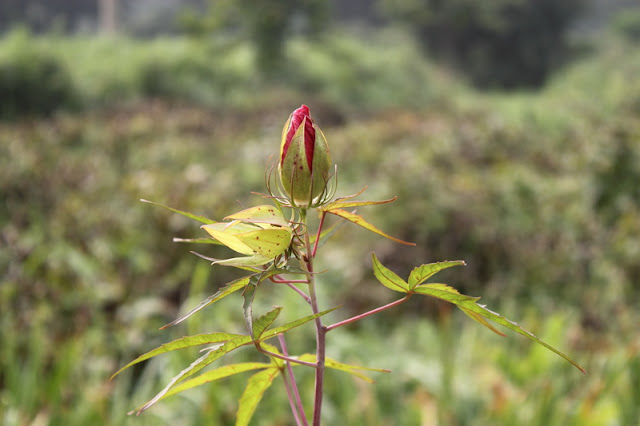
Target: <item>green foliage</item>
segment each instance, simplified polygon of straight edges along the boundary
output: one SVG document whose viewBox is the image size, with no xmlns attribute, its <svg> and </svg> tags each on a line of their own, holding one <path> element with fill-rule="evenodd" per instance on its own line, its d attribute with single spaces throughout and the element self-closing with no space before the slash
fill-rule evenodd
<svg viewBox="0 0 640 426">
<path fill-rule="evenodd" d="M 321 0 L 282 0 L 274 3 L 268 0 L 226 0 L 224 1 L 210 1 L 207 12 L 203 15 L 192 12 L 185 12 L 181 18 L 181 24 L 186 31 L 194 35 L 213 37 L 243 41 L 249 40 L 254 48 L 257 67 L 269 77 L 285 69 L 284 63 L 286 39 L 293 33 L 304 34 L 316 36 L 327 28 L 328 3 Z M 300 26 L 300 21 L 304 22 L 304 26 Z"/>
<path fill-rule="evenodd" d="M 381 199 L 399 193 L 394 209 L 367 208 L 367 221 L 417 243 L 417 248 L 399 248 L 338 218 L 326 225 L 319 244 L 330 235 L 340 250 L 318 269 L 351 265 L 350 273 L 327 299 L 337 301 L 343 291 L 357 290 L 341 310 L 327 315 L 337 320 L 388 299 L 390 292 L 371 285 L 370 267 L 353 262 L 375 249 L 384 265 L 405 272 L 427 259 L 465 258 L 467 267 L 439 273 L 466 294 L 479 294 L 500 312 L 520 319 L 541 339 L 580 356 L 589 375 L 583 378 L 546 350 L 519 338 L 502 339 L 428 298 L 412 298 L 405 311 L 391 310 L 360 325 L 331 331 L 332 358 L 390 368 L 394 376 L 373 375 L 377 385 L 368 386 L 338 372 L 329 372 L 325 405 L 328 424 L 411 425 L 438 421 L 442 424 L 567 425 L 632 424 L 637 417 L 637 300 L 639 224 L 633 186 L 614 184 L 620 149 L 637 153 L 640 57 L 617 43 L 559 73 L 540 94 L 478 95 L 425 70 L 414 54 L 399 62 L 419 64 L 416 73 L 401 65 L 396 69 L 382 59 L 394 53 L 371 42 L 362 56 L 353 55 L 353 67 L 368 57 L 379 57 L 378 76 L 394 88 L 357 86 L 346 93 L 363 95 L 352 99 L 332 88 L 332 77 L 315 70 L 323 84 L 315 106 L 343 112 L 325 131 L 332 142 L 332 154 L 350 167 L 340 167 L 341 187 L 356 191 L 365 179 L 371 182 L 369 192 Z M 140 417 L 126 417 L 135 390 L 135 404 L 148 400 L 198 354 L 193 350 L 174 351 L 133 366 L 112 382 L 106 381 L 116 368 L 163 342 L 221 327 L 237 334 L 239 301 L 230 296 L 170 331 L 152 332 L 220 290 L 213 283 L 232 282 L 239 276 L 184 254 L 192 246 L 171 243 L 167 235 L 188 237 L 198 233 L 197 223 L 135 202 L 143 196 L 216 219 L 252 201 L 245 193 L 263 187 L 263 164 L 280 129 L 265 126 L 262 116 L 286 117 L 295 95 L 277 88 L 264 93 L 245 83 L 251 79 L 250 56 L 243 46 L 216 57 L 230 82 L 224 109 L 151 102 L 129 103 L 140 98 L 137 69 L 148 57 L 182 51 L 188 43 L 181 40 L 28 39 L 64 61 L 85 106 L 108 105 L 117 108 L 56 115 L 50 119 L 0 123 L 0 423 L 12 426 L 40 422 L 70 425 L 231 424 L 237 412 L 234 398 L 244 393 L 248 372 L 213 381 L 169 398 Z M 255 425 L 285 424 L 290 420 L 285 396 L 266 391 L 253 417 Z M 293 304 L 294 295 L 270 285 L 264 307 Z M 418 93 L 406 99 L 404 87 L 416 87 L 412 75 L 446 98 Z M 639 172 L 632 161 L 619 177 L 625 183 Z M 301 332 L 287 342 L 295 350 L 309 343 Z M 256 171 L 236 174 L 238 158 L 255 166 Z M 280 314 L 285 322 L 305 311 L 295 306 Z M 241 349 L 233 362 L 251 362 Z M 211 245 L 211 256 L 222 256 L 225 249 Z M 411 327 L 398 327 L 397 319 L 411 320 Z M 313 378 L 300 374 L 307 390 Z"/>
<path fill-rule="evenodd" d="M 45 49 L 34 47 L 29 34 L 20 30 L 13 30 L 0 44 L 0 118 L 10 119 L 23 116 L 36 116 L 49 115 L 60 109 L 69 109 L 76 106 L 76 94 L 70 73 L 64 63 L 59 57 Z"/>
<path fill-rule="evenodd" d="M 567 55 L 567 30 L 584 5 L 584 0 L 575 0 L 559 2 L 552 0 L 495 0 L 488 2 L 478 2 L 474 0 L 455 0 L 449 1 L 427 0 L 384 0 L 382 3 L 386 10 L 410 24 L 426 51 L 465 74 L 477 87 L 490 88 L 540 87 Z"/>
<path fill-rule="evenodd" d="M 613 31 L 624 37 L 626 39 L 631 42 L 640 42 L 640 8 L 628 8 L 613 17 L 611 24 Z"/>
</svg>

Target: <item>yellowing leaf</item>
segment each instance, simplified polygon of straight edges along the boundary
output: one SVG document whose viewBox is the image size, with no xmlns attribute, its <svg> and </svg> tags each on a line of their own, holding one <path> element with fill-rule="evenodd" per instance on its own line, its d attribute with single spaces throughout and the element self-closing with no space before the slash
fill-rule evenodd
<svg viewBox="0 0 640 426">
<path fill-rule="evenodd" d="M 250 208 L 241 211 L 228 216 L 225 219 L 239 220 L 244 222 L 255 223 L 262 223 L 283 226 L 288 226 L 289 222 L 284 218 L 280 210 L 278 210 L 275 206 L 265 205 L 261 205 Z"/>
<path fill-rule="evenodd" d="M 258 229 L 254 226 L 246 224 L 238 223 L 232 225 L 228 223 L 215 223 L 213 224 L 203 225 L 202 228 L 210 234 L 214 238 L 226 246 L 239 253 L 247 255 L 254 255 L 254 250 L 239 240 L 235 235 L 248 232 Z"/>
<path fill-rule="evenodd" d="M 378 229 L 364 220 L 362 216 L 340 209 L 333 209 L 331 210 L 327 210 L 327 212 L 344 218 L 352 222 L 380 235 L 384 237 L 392 240 L 401 244 L 414 246 L 416 243 L 407 242 L 393 237 L 389 235 Z"/>
<path fill-rule="evenodd" d="M 274 226 L 267 229 L 262 229 L 235 235 L 237 239 L 246 246 L 250 248 L 256 254 L 272 259 L 284 253 L 290 245 L 292 237 L 292 230 L 288 227 L 278 227 Z"/>
</svg>

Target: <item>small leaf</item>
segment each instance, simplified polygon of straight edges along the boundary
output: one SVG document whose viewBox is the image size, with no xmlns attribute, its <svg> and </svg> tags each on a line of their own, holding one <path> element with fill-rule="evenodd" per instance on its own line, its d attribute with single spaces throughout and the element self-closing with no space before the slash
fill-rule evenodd
<svg viewBox="0 0 640 426">
<path fill-rule="evenodd" d="M 194 308 L 187 313 L 160 328 L 161 330 L 180 323 L 209 305 L 243 288 L 248 284 L 251 277 L 247 276 L 233 281 L 229 283 L 218 291 L 201 302 Z"/>
<path fill-rule="evenodd" d="M 392 202 L 398 199 L 395 197 L 386 200 L 374 201 L 353 201 L 337 200 L 326 205 L 322 207 L 322 210 L 329 211 L 327 210 L 348 208 L 362 206 L 383 204 Z"/>
<path fill-rule="evenodd" d="M 205 224 L 212 224 L 217 222 L 202 216 L 196 215 L 183 211 L 172 208 L 167 206 L 144 199 L 140 199 L 140 201 L 164 208 L 174 212 L 190 218 L 198 221 Z"/>
<path fill-rule="evenodd" d="M 199 257 L 212 262 L 212 264 L 235 267 L 238 268 L 255 272 L 260 270 L 255 266 L 262 266 L 274 260 L 260 255 L 250 256 L 246 256 L 224 259 L 220 259 L 209 257 L 193 251 L 190 252 Z"/>
<path fill-rule="evenodd" d="M 257 373 L 250 377 L 244 392 L 240 399 L 237 413 L 236 426 L 248 426 L 257 406 L 259 403 L 264 393 L 271 385 L 274 379 L 280 372 L 279 368 L 273 367 Z"/>
<path fill-rule="evenodd" d="M 486 308 L 485 305 L 481 305 L 476 303 L 465 303 L 464 308 L 474 313 L 490 319 L 495 322 L 520 334 L 532 340 L 550 350 L 563 358 L 580 370 L 584 375 L 587 372 L 578 364 L 571 359 L 566 355 L 540 339 L 530 332 L 522 328 L 518 324 L 507 319 L 497 313 Z"/>
<path fill-rule="evenodd" d="M 191 336 L 187 336 L 162 345 L 140 356 L 123 367 L 111 376 L 112 379 L 126 369 L 136 364 L 151 358 L 157 355 L 175 350 L 180 349 L 208 344 L 225 342 L 240 337 L 247 337 L 236 334 L 224 333 L 212 333 L 210 334 L 202 334 Z"/>
<path fill-rule="evenodd" d="M 269 368 L 274 365 L 270 363 L 261 363 L 253 362 L 251 363 L 242 363 L 223 366 L 214 370 L 208 371 L 194 378 L 185 381 L 174 387 L 161 398 L 159 399 L 163 399 L 189 389 L 217 380 L 237 374 L 252 370 Z"/>
<path fill-rule="evenodd" d="M 459 260 L 457 261 L 446 261 L 427 264 L 422 265 L 413 269 L 408 279 L 409 288 L 412 289 L 418 285 L 422 284 L 425 281 L 438 272 L 444 269 L 459 265 L 465 265 L 465 261 Z"/>
<path fill-rule="evenodd" d="M 252 223 L 263 223 L 282 226 L 283 227 L 287 226 L 288 228 L 289 223 L 283 216 L 282 212 L 273 206 L 267 205 L 260 205 L 240 211 L 240 212 L 228 216 L 224 219 L 232 219 Z"/>
<path fill-rule="evenodd" d="M 390 370 L 383 369 L 379 369 L 345 364 L 329 358 L 325 358 L 325 367 L 342 371 L 353 375 L 365 381 L 370 383 L 374 383 L 374 380 L 367 376 L 363 374 L 358 372 L 358 370 L 379 372 L 386 373 L 390 372 Z M 299 360 L 309 362 L 316 363 L 316 358 L 315 354 L 305 354 L 298 357 Z M 295 363 L 292 365 L 301 365 Z"/>
<path fill-rule="evenodd" d="M 222 243 L 214 239 L 210 238 L 195 238 L 191 239 L 179 238 L 173 238 L 173 242 L 186 243 L 210 244 L 221 245 L 222 245 Z"/>
<path fill-rule="evenodd" d="M 433 283 L 429 284 L 424 284 L 412 289 L 416 293 L 431 296 L 456 304 L 467 302 L 475 303 L 481 297 L 474 297 L 461 294 L 454 288 L 445 284 L 437 283 Z"/>
<path fill-rule="evenodd" d="M 474 320 L 493 331 L 495 333 L 503 337 L 506 337 L 506 335 L 498 330 L 489 322 L 485 318 L 478 314 L 462 306 L 458 306 L 464 313 Z"/>
<path fill-rule="evenodd" d="M 444 284 L 428 284 L 418 286 L 412 290 L 416 293 L 437 297 L 450 302 L 456 305 L 460 308 L 469 316 L 473 319 L 486 326 L 498 334 L 502 334 L 493 327 L 485 320 L 481 317 L 487 318 L 528 338 L 545 347 L 563 358 L 580 370 L 585 373 L 584 369 L 566 355 L 538 338 L 534 335 L 520 327 L 517 323 L 513 322 L 490 310 L 484 306 L 476 303 L 479 297 L 474 297 L 463 295 L 451 287 Z"/>
<path fill-rule="evenodd" d="M 384 237 L 392 240 L 397 242 L 401 244 L 415 246 L 415 243 L 407 242 L 393 237 L 389 235 L 378 229 L 364 220 L 361 216 L 344 210 L 338 209 L 334 209 L 326 211 L 328 212 L 344 218 L 352 222 Z"/>
<path fill-rule="evenodd" d="M 243 314 L 248 332 L 249 336 L 253 336 L 253 323 L 252 306 L 254 298 L 257 285 L 253 283 L 249 283 L 245 288 L 243 295 L 244 300 L 243 307 Z"/>
<path fill-rule="evenodd" d="M 253 337 L 255 341 L 259 341 L 262 335 L 268 327 L 272 325 L 275 320 L 279 315 L 283 307 L 273 307 L 275 308 L 263 315 L 255 321 L 253 321 Z"/>
<path fill-rule="evenodd" d="M 407 293 L 409 290 L 408 284 L 401 278 L 396 274 L 381 264 L 374 253 L 372 253 L 372 258 L 373 270 L 374 274 L 379 281 L 385 286 L 390 289 L 396 291 L 403 293 Z"/>
</svg>

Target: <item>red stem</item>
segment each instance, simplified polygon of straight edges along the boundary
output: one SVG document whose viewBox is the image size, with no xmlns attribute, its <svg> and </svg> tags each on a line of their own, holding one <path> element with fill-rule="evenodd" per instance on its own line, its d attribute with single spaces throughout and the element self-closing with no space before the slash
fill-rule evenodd
<svg viewBox="0 0 640 426">
<path fill-rule="evenodd" d="M 380 312 L 385 310 L 399 305 L 407 301 L 411 296 L 411 294 L 407 294 L 406 296 L 401 299 L 395 301 L 388 304 L 364 313 L 328 326 L 324 327 L 325 332 L 327 332 L 338 327 L 357 321 L 366 317 Z"/>
<path fill-rule="evenodd" d="M 296 425 L 301 425 L 308 426 L 308 424 L 297 386 L 291 363 L 287 361 L 286 365 L 287 371 L 282 373 L 285 380 L 285 384 L 290 402 L 292 411 L 296 420 Z M 278 339 L 284 356 L 289 356 L 285 340 L 283 334 L 278 334 Z M 291 383 L 287 384 L 287 372 L 291 379 Z M 289 385 L 292 389 L 290 394 Z"/>
</svg>

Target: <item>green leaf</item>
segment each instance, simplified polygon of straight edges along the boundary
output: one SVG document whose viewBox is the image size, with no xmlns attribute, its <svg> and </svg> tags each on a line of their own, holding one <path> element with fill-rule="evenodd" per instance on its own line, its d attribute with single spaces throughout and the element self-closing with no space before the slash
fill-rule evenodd
<svg viewBox="0 0 640 426">
<path fill-rule="evenodd" d="M 224 342 L 241 337 L 247 337 L 242 335 L 226 333 L 212 333 L 210 334 L 202 334 L 184 337 L 162 345 L 140 356 L 123 367 L 111 376 L 112 379 L 126 369 L 134 365 L 151 358 L 160 354 L 169 352 L 175 350 L 207 344 L 212 344 Z"/>
<path fill-rule="evenodd" d="M 392 240 L 401 244 L 414 246 L 416 243 L 407 242 L 393 237 L 389 235 L 378 229 L 364 220 L 361 216 L 344 210 L 338 209 L 334 209 L 330 210 L 327 210 L 327 212 L 344 218 L 352 222 L 384 237 Z"/>
<path fill-rule="evenodd" d="M 365 381 L 370 383 L 374 383 L 374 380 L 358 371 L 372 371 L 385 373 L 389 373 L 390 370 L 365 367 L 345 364 L 329 358 L 325 358 L 325 367 L 342 371 L 353 375 Z M 302 361 L 316 363 L 316 358 L 315 354 L 304 354 L 297 358 Z M 292 365 L 301 365 L 299 364 L 293 363 Z"/>
<path fill-rule="evenodd" d="M 260 230 L 260 228 L 251 224 L 239 223 L 227 223 L 220 222 L 201 226 L 201 227 L 214 238 L 226 246 L 239 253 L 247 255 L 255 255 L 254 250 L 249 247 L 238 239 L 237 235 L 253 231 Z"/>
<path fill-rule="evenodd" d="M 240 399 L 237 413 L 236 426 L 248 426 L 252 416 L 264 393 L 271 385 L 274 379 L 280 372 L 279 368 L 273 367 L 257 373 L 250 377 L 244 392 Z"/>
<path fill-rule="evenodd" d="M 179 238 L 173 238 L 173 242 L 186 243 L 210 244 L 219 245 L 223 245 L 222 243 L 214 239 L 210 238 L 195 238 L 191 239 Z"/>
<path fill-rule="evenodd" d="M 194 378 L 185 381 L 174 387 L 161 398 L 159 399 L 163 399 L 189 389 L 220 379 L 248 371 L 273 367 L 273 364 L 269 363 L 261 363 L 254 362 L 250 363 L 242 363 L 223 366 L 214 370 L 208 371 Z"/>
<path fill-rule="evenodd" d="M 195 361 L 188 367 L 184 369 L 170 381 L 168 385 L 153 398 L 138 409 L 136 414 L 138 415 L 149 408 L 161 399 L 179 382 L 191 376 L 218 359 L 227 353 L 232 351 L 251 342 L 251 338 L 248 336 L 239 336 L 228 341 L 220 347 L 215 349 L 211 349 Z"/>
<path fill-rule="evenodd" d="M 192 219 L 193 219 L 205 224 L 212 224 L 217 222 L 202 216 L 196 215 L 183 211 L 172 208 L 167 206 L 144 199 L 140 199 L 140 201 L 164 208 Z"/>
<path fill-rule="evenodd" d="M 251 271 L 257 271 L 256 266 L 261 266 L 273 261 L 273 258 L 268 258 L 260 255 L 250 256 L 245 256 L 226 259 L 219 259 L 206 256 L 201 254 L 194 251 L 190 252 L 194 254 L 199 257 L 212 262 L 212 264 L 220 265 L 225 266 L 230 266 Z"/>
<path fill-rule="evenodd" d="M 438 272 L 444 269 L 459 265 L 466 265 L 464 261 L 460 260 L 455 261 L 446 261 L 427 264 L 422 265 L 413 269 L 408 279 L 409 288 L 412 289 L 418 285 L 422 284 L 425 281 Z"/>
<path fill-rule="evenodd" d="M 409 287 L 407 283 L 403 279 L 380 263 L 375 254 L 376 253 L 372 253 L 372 258 L 373 270 L 374 274 L 379 281 L 385 286 L 390 289 L 396 291 L 403 293 L 408 293 Z"/>
<path fill-rule="evenodd" d="M 283 307 L 273 307 L 275 308 L 263 315 L 255 321 L 253 321 L 253 337 L 255 341 L 259 341 L 262 335 L 268 327 L 272 325 L 275 320 L 279 315 Z"/>
<path fill-rule="evenodd" d="M 383 204 L 392 202 L 398 199 L 395 197 L 386 200 L 374 201 L 353 201 L 337 200 L 326 205 L 322 207 L 322 210 L 329 211 L 327 210 L 348 208 L 362 206 Z"/>
<path fill-rule="evenodd" d="M 487 318 L 528 338 L 545 347 L 563 358 L 580 370 L 585 373 L 584 369 L 566 355 L 538 338 L 530 332 L 523 329 L 517 324 L 486 308 L 485 305 L 481 305 L 476 303 L 479 297 L 474 297 L 462 295 L 456 290 L 444 284 L 429 284 L 417 286 L 413 291 L 416 293 L 437 297 L 455 304 L 473 319 L 488 327 L 498 334 L 502 335 L 483 318 Z"/>
<path fill-rule="evenodd" d="M 242 278 L 232 281 L 218 291 L 201 302 L 194 308 L 187 313 L 160 328 L 161 330 L 180 323 L 209 305 L 245 287 L 249 283 L 251 276 L 247 276 Z"/>
<path fill-rule="evenodd" d="M 225 219 L 239 220 L 244 222 L 255 223 L 263 223 L 282 226 L 283 227 L 288 227 L 289 223 L 283 216 L 282 212 L 273 206 L 267 205 L 261 205 L 246 209 L 234 214 L 227 216 Z"/>
<path fill-rule="evenodd" d="M 253 323 L 252 306 L 255 293 L 257 285 L 253 283 L 249 283 L 245 288 L 243 295 L 244 300 L 243 307 L 243 314 L 248 332 L 249 336 L 253 336 Z"/>
<path fill-rule="evenodd" d="M 460 293 L 454 288 L 446 284 L 438 283 L 422 284 L 413 289 L 413 292 L 438 298 L 456 304 L 467 302 L 474 303 L 481 298 L 479 297 L 468 296 Z"/>
<path fill-rule="evenodd" d="M 339 308 L 339 306 L 321 312 L 298 319 L 283 325 L 267 331 L 262 334 L 261 340 L 266 340 L 276 336 L 279 334 L 304 324 L 314 319 L 325 315 Z"/>
</svg>

